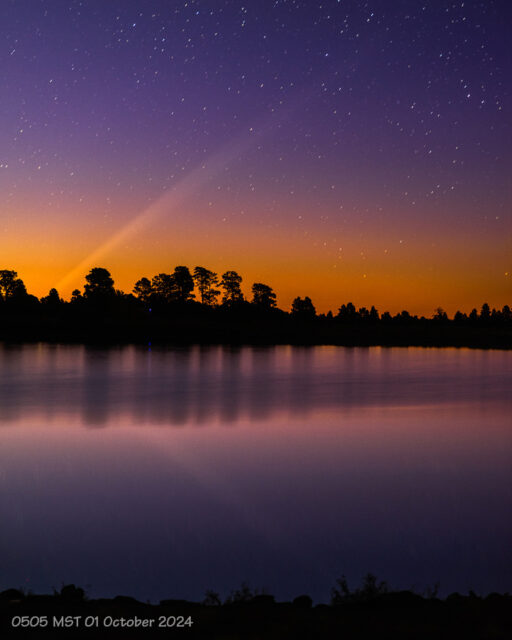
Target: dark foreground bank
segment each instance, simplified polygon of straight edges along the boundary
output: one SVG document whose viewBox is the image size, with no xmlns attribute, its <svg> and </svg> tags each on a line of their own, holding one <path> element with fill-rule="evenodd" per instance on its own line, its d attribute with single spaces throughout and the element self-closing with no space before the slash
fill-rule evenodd
<svg viewBox="0 0 512 640">
<path fill-rule="evenodd" d="M 422 596 L 409 591 L 378 590 L 372 594 L 360 589 L 352 594 L 334 590 L 332 604 L 314 606 L 308 595 L 300 596 L 291 602 L 276 603 L 272 595 L 239 593 L 237 597 L 229 599 L 223 604 L 211 594 L 204 603 L 196 603 L 178 600 L 163 600 L 157 605 L 146 604 L 129 597 L 87 600 L 82 590 L 70 585 L 53 595 L 27 595 L 13 589 L 0 593 L 0 637 L 5 638 L 135 638 L 139 637 L 233 639 L 343 638 L 416 639 L 449 639 L 508 640 L 512 635 L 512 595 L 493 594 L 483 597 L 453 594 L 442 600 L 432 596 Z"/>
</svg>

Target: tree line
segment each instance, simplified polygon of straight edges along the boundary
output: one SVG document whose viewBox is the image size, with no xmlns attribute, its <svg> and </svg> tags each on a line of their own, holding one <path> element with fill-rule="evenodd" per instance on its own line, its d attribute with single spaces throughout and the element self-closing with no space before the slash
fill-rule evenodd
<svg viewBox="0 0 512 640">
<path fill-rule="evenodd" d="M 127 294 L 115 288 L 115 283 L 109 271 L 102 267 L 93 267 L 86 276 L 83 291 L 75 288 L 69 302 L 64 301 L 54 287 L 40 300 L 28 293 L 25 285 L 15 270 L 0 270 L 0 305 L 12 308 L 38 305 L 55 310 L 65 305 L 97 308 L 103 306 L 111 311 L 129 302 L 148 312 L 163 311 L 166 307 L 191 309 L 200 306 L 212 309 L 218 308 L 231 310 L 250 307 L 263 311 L 284 312 L 277 308 L 277 297 L 272 287 L 263 283 L 254 283 L 251 288 L 252 300 L 246 300 L 241 288 L 242 278 L 235 270 L 227 270 L 222 276 L 204 267 L 196 266 L 192 272 L 185 266 L 175 266 L 173 273 L 159 273 L 151 279 L 143 277 L 136 282 L 131 293 Z M 320 319 L 326 322 L 333 321 L 343 324 L 365 324 L 388 323 L 413 324 L 420 321 L 425 322 L 428 318 L 415 316 L 404 310 L 392 316 L 388 311 L 380 314 L 375 306 L 358 308 L 351 302 L 341 305 L 336 313 L 318 314 L 310 297 L 306 296 L 293 299 L 289 315 L 304 320 Z M 457 311 L 451 320 L 442 308 L 437 308 L 430 320 L 439 324 L 451 322 L 464 325 L 509 325 L 512 321 L 512 311 L 507 304 L 501 309 L 495 309 L 484 303 L 478 311 L 475 307 L 469 314 Z"/>
</svg>

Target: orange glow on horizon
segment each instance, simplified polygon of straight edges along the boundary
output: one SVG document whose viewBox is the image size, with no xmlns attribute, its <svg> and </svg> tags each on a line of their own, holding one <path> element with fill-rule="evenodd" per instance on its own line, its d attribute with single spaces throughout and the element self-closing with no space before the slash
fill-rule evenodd
<svg viewBox="0 0 512 640">
<path fill-rule="evenodd" d="M 351 301 L 358 307 L 375 305 L 380 312 L 388 310 L 393 314 L 405 309 L 412 313 L 429 317 L 439 305 L 451 315 L 458 309 L 467 312 L 485 302 L 498 308 L 511 303 L 511 275 L 505 275 L 507 268 L 506 259 L 498 260 L 496 255 L 506 256 L 506 238 L 499 253 L 495 247 L 476 247 L 470 253 L 466 243 L 438 245 L 434 257 L 428 238 L 404 245 L 394 244 L 382 237 L 366 244 L 366 252 L 361 256 L 358 239 L 345 234 L 343 251 L 337 252 L 324 245 L 320 234 L 305 233 L 299 229 L 265 228 L 242 221 L 216 224 L 193 218 L 182 213 L 173 223 L 154 220 L 153 227 L 137 221 L 126 231 L 111 235 L 105 242 L 102 230 L 91 228 L 74 244 L 68 241 L 76 232 L 50 237 L 42 247 L 35 234 L 24 238 L 23 246 L 12 243 L 3 252 L 3 268 L 14 268 L 24 281 L 29 292 L 39 297 L 46 295 L 52 286 L 57 286 L 61 296 L 68 300 L 73 289 L 83 287 L 85 276 L 93 266 L 103 266 L 111 272 L 117 288 L 130 293 L 136 281 L 143 276 L 150 278 L 161 272 L 172 272 L 175 265 L 184 264 L 192 270 L 197 264 L 212 269 L 220 275 L 229 268 L 238 271 L 243 278 L 242 289 L 249 300 L 252 282 L 265 282 L 276 290 L 279 307 L 288 311 L 295 296 L 310 296 L 318 312 L 337 311 L 340 305 Z M 154 226 L 162 226 L 162 234 L 155 233 Z M 77 262 L 80 255 L 88 257 Z"/>
<path fill-rule="evenodd" d="M 82 289 L 86 275 L 93 266 L 103 266 L 111 272 L 117 288 L 129 293 L 138 279 L 172 271 L 176 265 L 204 266 L 219 273 L 233 269 L 243 277 L 242 290 L 250 300 L 252 282 L 264 282 L 274 288 L 279 308 L 289 310 L 295 296 L 310 296 L 319 313 L 336 312 L 341 304 L 352 302 L 358 307 L 375 305 L 379 312 L 389 311 L 394 314 L 406 308 L 410 313 L 430 317 L 439 306 L 452 315 L 457 309 L 467 313 L 487 302 L 496 309 L 512 303 L 512 241 L 506 229 L 496 228 L 482 243 L 482 235 L 487 229 L 465 228 L 456 233 L 440 235 L 438 224 L 432 224 L 432 210 L 425 210 L 425 216 L 408 219 L 403 210 L 367 221 L 365 231 L 349 216 L 341 221 L 326 206 L 323 224 L 311 224 L 311 206 L 305 203 L 291 209 L 290 205 L 269 209 L 264 195 L 247 204 L 242 212 L 236 196 L 219 196 L 213 204 L 201 195 L 201 187 L 210 184 L 227 162 L 231 162 L 251 144 L 253 140 L 241 139 L 192 171 L 157 200 L 137 212 L 137 202 L 131 203 L 124 197 L 106 213 L 98 193 L 92 198 L 87 216 L 71 202 L 62 205 L 58 212 L 43 209 L 43 215 L 31 220 L 36 206 L 28 197 L 22 206 L 8 211 L 10 222 L 0 241 L 2 260 L 0 268 L 16 270 L 25 283 L 29 292 L 39 297 L 46 295 L 51 287 L 56 287 L 62 297 L 68 300 L 74 288 Z M 318 222 L 319 212 L 314 211 L 314 219 Z"/>
</svg>

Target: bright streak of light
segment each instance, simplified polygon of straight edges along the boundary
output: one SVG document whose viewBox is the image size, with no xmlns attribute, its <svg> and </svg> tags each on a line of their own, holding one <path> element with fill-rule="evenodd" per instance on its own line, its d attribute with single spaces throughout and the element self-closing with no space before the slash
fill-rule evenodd
<svg viewBox="0 0 512 640">
<path fill-rule="evenodd" d="M 274 116 L 260 127 L 250 127 L 248 135 L 244 134 L 212 156 L 194 169 L 177 184 L 164 193 L 160 199 L 138 214 L 117 232 L 83 259 L 62 278 L 57 284 L 57 289 L 62 290 L 79 279 L 94 266 L 114 249 L 130 238 L 141 233 L 143 229 L 160 217 L 164 215 L 168 216 L 180 206 L 189 197 L 203 187 L 226 168 L 231 163 L 252 148 L 264 135 L 269 133 L 277 123 L 283 119 L 284 115 L 289 115 L 289 109 L 278 118 Z"/>
</svg>

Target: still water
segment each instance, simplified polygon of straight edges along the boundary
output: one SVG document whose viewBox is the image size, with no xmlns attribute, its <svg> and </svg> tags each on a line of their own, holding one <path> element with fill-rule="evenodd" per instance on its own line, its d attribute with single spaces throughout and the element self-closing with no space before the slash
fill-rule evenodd
<svg viewBox="0 0 512 640">
<path fill-rule="evenodd" d="M 479 593 L 512 589 L 512 352 L 453 349 L 313 348 L 193 348 L 177 350 L 150 350 L 136 347 L 102 350 L 77 346 L 0 346 L 0 588 L 21 587 L 42 593 L 74 581 L 92 596 L 128 595 L 154 601 L 167 597 L 201 599 L 208 588 L 225 596 L 244 581 L 284 599 L 308 592 L 317 601 L 328 601 L 330 589 L 343 573 L 354 587 L 368 571 L 398 588 L 424 588 L 439 581 L 441 594 L 472 589 Z"/>
</svg>

